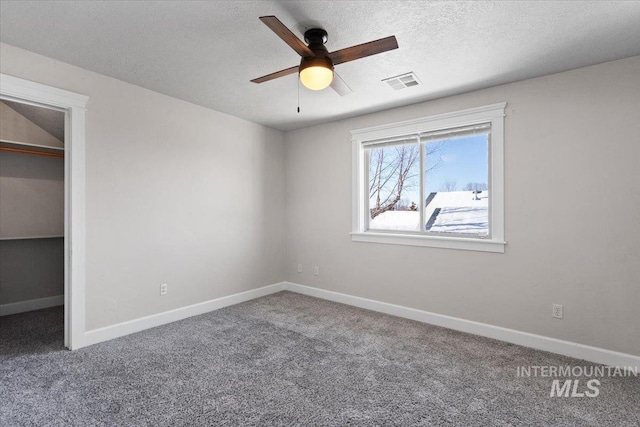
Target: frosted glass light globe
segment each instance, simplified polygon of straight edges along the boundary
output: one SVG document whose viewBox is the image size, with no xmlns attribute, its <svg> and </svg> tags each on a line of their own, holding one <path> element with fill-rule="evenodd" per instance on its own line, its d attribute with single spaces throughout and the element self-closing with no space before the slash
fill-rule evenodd
<svg viewBox="0 0 640 427">
<path fill-rule="evenodd" d="M 330 85 L 333 79 L 333 70 L 322 66 L 309 66 L 300 71 L 300 80 L 304 86 L 312 90 L 320 90 L 324 89 Z"/>
</svg>

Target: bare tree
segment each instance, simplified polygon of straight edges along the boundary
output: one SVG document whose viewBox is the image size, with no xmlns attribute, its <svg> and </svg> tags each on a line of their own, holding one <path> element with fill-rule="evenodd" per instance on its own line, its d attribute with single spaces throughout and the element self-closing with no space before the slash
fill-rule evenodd
<svg viewBox="0 0 640 427">
<path fill-rule="evenodd" d="M 468 183 L 464 186 L 463 190 L 466 191 L 485 191 L 488 189 L 488 185 L 485 183 Z"/>
<path fill-rule="evenodd" d="M 419 171 L 415 171 L 414 165 L 418 159 L 420 150 L 418 145 L 403 145 L 394 147 L 375 149 L 371 152 L 370 169 L 374 171 L 370 180 L 370 200 L 374 200 L 374 204 L 371 208 L 371 217 L 372 219 L 384 212 L 394 209 L 401 199 L 403 191 L 409 187 L 414 185 L 415 178 L 419 175 Z"/>
<path fill-rule="evenodd" d="M 387 211 L 395 210 L 402 198 L 403 193 L 419 186 L 420 177 L 419 167 L 420 147 L 417 143 L 413 145 L 402 145 L 372 149 L 370 153 L 369 170 L 369 194 L 371 219 Z M 443 144 L 438 143 L 434 144 L 427 144 L 426 156 L 437 154 L 442 148 Z M 437 161 L 432 163 L 425 172 L 433 170 L 441 163 Z"/>
<path fill-rule="evenodd" d="M 454 180 L 447 180 L 442 183 L 440 187 L 440 191 L 448 192 L 457 190 L 457 182 Z"/>
</svg>

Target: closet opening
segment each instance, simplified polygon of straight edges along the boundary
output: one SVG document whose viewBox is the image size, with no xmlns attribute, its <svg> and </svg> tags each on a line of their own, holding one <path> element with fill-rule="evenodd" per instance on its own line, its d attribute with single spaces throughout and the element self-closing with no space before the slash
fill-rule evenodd
<svg viewBox="0 0 640 427">
<path fill-rule="evenodd" d="M 88 96 L 0 73 L 0 157 L 0 325 L 0 336 L 11 326 L 10 320 L 33 313 L 38 309 L 57 311 L 58 325 L 63 324 L 63 345 L 72 350 L 85 346 L 85 120 Z M 25 330 L 23 341 L 27 339 L 34 331 Z M 48 337 L 60 344 L 59 325 L 56 338 Z M 63 311 L 63 319 L 58 318 Z"/>
<path fill-rule="evenodd" d="M 65 317 L 64 307 L 65 296 L 65 112 L 61 109 L 36 105 L 0 98 L 0 321 L 3 325 L 2 337 L 6 344 L 23 351 L 43 351 L 50 347 L 57 348 L 64 345 Z"/>
</svg>

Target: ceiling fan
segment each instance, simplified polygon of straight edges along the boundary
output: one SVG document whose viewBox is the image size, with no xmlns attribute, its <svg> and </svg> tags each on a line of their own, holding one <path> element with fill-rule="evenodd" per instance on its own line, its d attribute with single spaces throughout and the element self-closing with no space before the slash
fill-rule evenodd
<svg viewBox="0 0 640 427">
<path fill-rule="evenodd" d="M 339 95 L 344 96 L 352 91 L 349 87 L 334 71 L 334 66 L 340 64 L 398 48 L 397 39 L 392 36 L 342 49 L 330 53 L 325 46 L 327 39 L 327 32 L 320 28 L 314 28 L 307 30 L 304 34 L 305 44 L 275 16 L 265 16 L 258 18 L 301 56 L 301 64 L 251 80 L 254 83 L 261 83 L 298 72 L 300 80 L 305 87 L 314 90 L 321 90 L 330 85 Z"/>
</svg>

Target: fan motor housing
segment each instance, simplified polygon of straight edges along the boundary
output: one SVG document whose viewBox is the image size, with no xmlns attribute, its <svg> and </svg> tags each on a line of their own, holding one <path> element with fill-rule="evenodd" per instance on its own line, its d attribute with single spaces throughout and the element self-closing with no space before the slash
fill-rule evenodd
<svg viewBox="0 0 640 427">
<path fill-rule="evenodd" d="M 304 38 L 310 49 L 314 54 L 314 56 L 308 57 L 303 57 L 300 62 L 299 71 L 301 71 L 309 67 L 315 66 L 319 66 L 333 70 L 334 68 L 332 60 L 328 57 L 328 52 L 324 44 L 327 40 L 327 33 L 325 30 L 318 28 L 314 28 L 307 30 L 304 34 Z"/>
<path fill-rule="evenodd" d="M 304 34 L 304 38 L 305 42 L 309 45 L 314 44 L 318 44 L 323 45 L 327 42 L 328 38 L 328 33 L 324 29 L 318 28 L 313 28 L 308 30 Z"/>
</svg>

